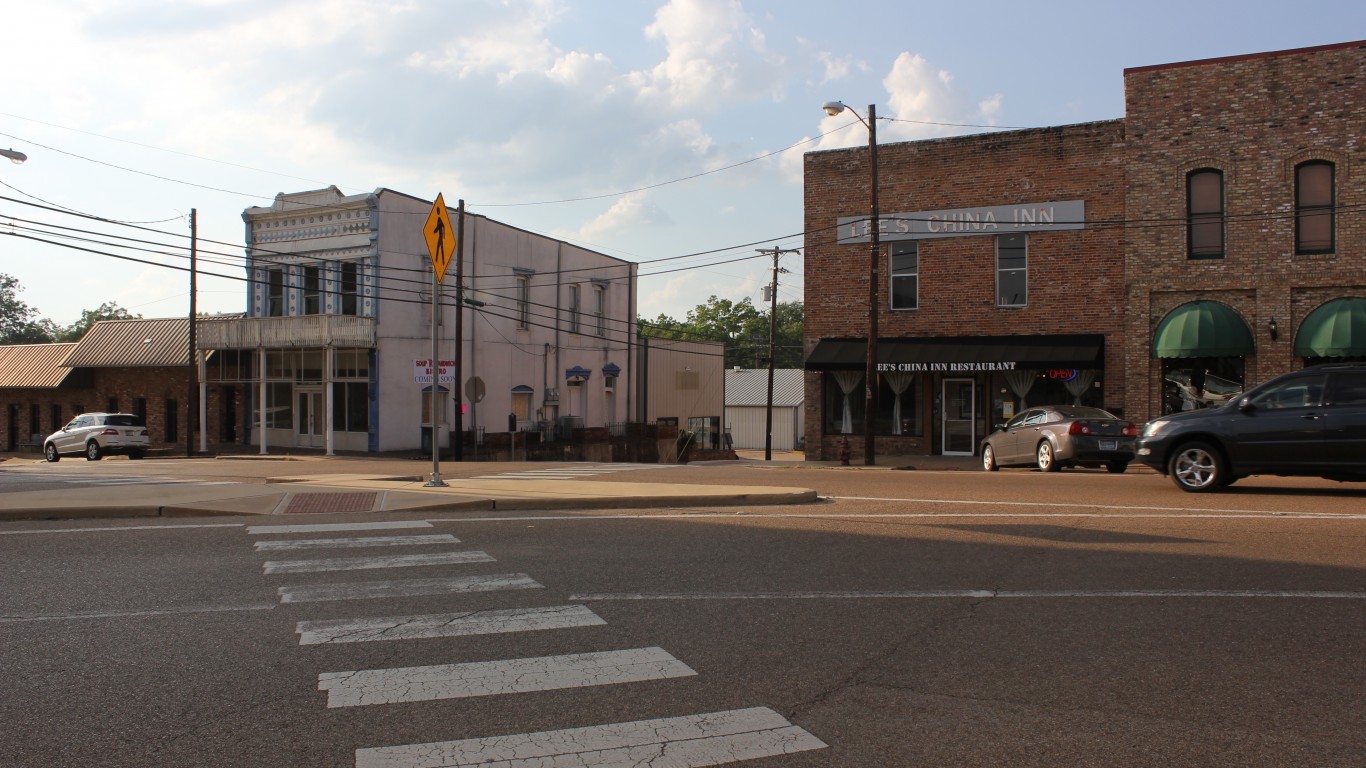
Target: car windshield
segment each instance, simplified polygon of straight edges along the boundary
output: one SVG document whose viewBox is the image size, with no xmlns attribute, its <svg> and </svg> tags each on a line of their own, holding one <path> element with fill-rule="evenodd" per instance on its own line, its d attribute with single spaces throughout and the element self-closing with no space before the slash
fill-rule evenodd
<svg viewBox="0 0 1366 768">
<path fill-rule="evenodd" d="M 111 415 L 106 418 L 105 424 L 111 426 L 134 427 L 139 427 L 144 426 L 141 418 L 137 416 L 124 414 Z"/>
<path fill-rule="evenodd" d="M 1099 419 L 1114 420 L 1118 418 L 1107 411 L 1098 408 L 1082 406 L 1056 406 L 1055 410 L 1061 414 L 1064 418 L 1071 419 Z"/>
</svg>

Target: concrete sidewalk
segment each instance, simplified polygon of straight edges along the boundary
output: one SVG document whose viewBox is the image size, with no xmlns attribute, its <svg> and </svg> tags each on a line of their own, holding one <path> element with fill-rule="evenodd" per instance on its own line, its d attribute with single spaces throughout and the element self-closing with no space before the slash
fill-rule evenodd
<svg viewBox="0 0 1366 768">
<path fill-rule="evenodd" d="M 381 475 L 377 474 L 294 475 L 289 468 L 294 461 L 329 461 L 322 455 L 241 455 L 217 457 L 223 460 L 277 461 L 281 475 L 268 478 L 265 483 L 181 484 L 151 483 L 8 493 L 0 497 L 0 521 L 116 517 L 182 517 L 232 515 L 298 515 L 328 513 L 480 511 L 715 507 L 809 503 L 818 500 L 816 490 L 800 487 L 666 483 L 603 482 L 586 479 L 446 479 L 446 487 L 426 487 L 427 474 Z M 707 465 L 782 467 L 841 471 L 948 470 L 981 470 L 978 457 L 914 456 L 878 456 L 876 466 L 866 466 L 856 461 L 845 467 L 837 461 L 806 461 L 803 453 L 774 451 L 772 461 L 765 461 L 763 450 L 741 450 L 738 461 L 698 462 Z M 42 462 L 41 458 L 30 454 L 0 454 L 0 460 Z"/>
<path fill-rule="evenodd" d="M 447 479 L 444 487 L 426 487 L 423 477 L 339 474 L 271 477 L 265 484 L 169 484 L 155 483 L 8 493 L 1 497 L 0 521 L 116 517 L 185 517 L 231 515 L 304 515 L 313 513 L 420 512 L 464 511 L 662 508 L 794 504 L 817 501 L 816 491 L 807 488 L 659 483 L 600 482 L 591 480 Z"/>
</svg>

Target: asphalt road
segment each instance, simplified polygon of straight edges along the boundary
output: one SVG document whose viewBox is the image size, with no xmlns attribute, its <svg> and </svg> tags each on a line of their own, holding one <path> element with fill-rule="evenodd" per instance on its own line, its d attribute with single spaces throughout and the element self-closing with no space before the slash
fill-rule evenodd
<svg viewBox="0 0 1366 768">
<path fill-rule="evenodd" d="M 424 764 L 372 749 L 648 721 L 648 733 L 701 730 L 632 756 L 642 764 L 685 765 L 688 752 L 732 757 L 802 749 L 742 763 L 757 766 L 1366 766 L 1366 486 L 1254 477 L 1217 496 L 1188 496 L 1154 474 L 836 470 L 719 465 L 633 471 L 626 480 L 817 487 L 828 501 L 802 507 L 552 513 L 369 515 L 13 522 L 0 528 L 0 764 L 20 766 L 324 766 Z M 282 468 L 261 462 L 178 461 L 37 464 L 35 470 L 106 479 L 135 475 L 218 482 L 257 482 Z M 579 731 L 551 741 L 589 750 L 581 764 L 605 764 L 604 733 Z M 404 523 L 410 528 L 286 532 L 257 526 Z M 494 634 L 455 634 L 476 611 L 480 617 L 520 616 Z M 709 735 L 728 717 L 745 721 L 758 709 L 782 728 L 741 724 L 729 740 Z M 286 474 L 356 471 L 327 462 L 291 462 Z M 477 744 L 417 749 L 423 755 L 479 754 Z M 526 629 L 549 613 L 572 620 L 556 628 Z M 3 471 L 0 491 L 25 480 Z M 383 618 L 384 627 L 336 626 Z"/>
</svg>

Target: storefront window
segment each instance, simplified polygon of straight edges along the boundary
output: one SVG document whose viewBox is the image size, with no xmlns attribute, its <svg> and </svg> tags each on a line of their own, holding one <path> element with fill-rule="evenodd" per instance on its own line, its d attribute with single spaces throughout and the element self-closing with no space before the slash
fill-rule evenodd
<svg viewBox="0 0 1366 768">
<path fill-rule="evenodd" d="M 369 431 L 368 383 L 359 382 L 339 382 L 333 384 L 333 426 L 336 431 L 365 433 Z"/>
<path fill-rule="evenodd" d="M 863 386 L 863 373 L 855 371 L 838 371 L 824 374 L 824 434 L 834 435 L 845 434 L 850 435 L 862 433 L 865 404 L 865 392 Z"/>
<path fill-rule="evenodd" d="M 876 434 L 899 436 L 919 436 L 923 434 L 922 404 L 923 375 L 909 373 L 887 373 L 879 376 L 879 391 L 877 405 L 878 416 L 874 426 Z"/>
<path fill-rule="evenodd" d="M 1245 388 L 1243 357 L 1225 358 L 1171 358 L 1163 360 L 1162 414 L 1168 414 L 1181 411 L 1219 406 L 1237 397 Z"/>
</svg>

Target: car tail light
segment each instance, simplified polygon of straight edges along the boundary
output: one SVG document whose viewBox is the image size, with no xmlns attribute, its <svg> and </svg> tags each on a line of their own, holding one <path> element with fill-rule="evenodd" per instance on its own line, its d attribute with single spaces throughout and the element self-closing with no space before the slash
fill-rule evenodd
<svg viewBox="0 0 1366 768">
<path fill-rule="evenodd" d="M 1083 422 L 1077 421 L 1071 424 L 1068 431 L 1068 434 L 1075 435 L 1089 435 L 1091 432 L 1090 425 Z"/>
<path fill-rule="evenodd" d="M 1121 432 L 1122 436 L 1129 436 L 1136 437 L 1138 433 L 1136 426 L 1131 422 L 1125 425 Z"/>
<path fill-rule="evenodd" d="M 99 434 L 103 436 L 112 435 L 118 435 L 119 433 L 117 429 L 109 428 L 104 429 Z"/>
</svg>

